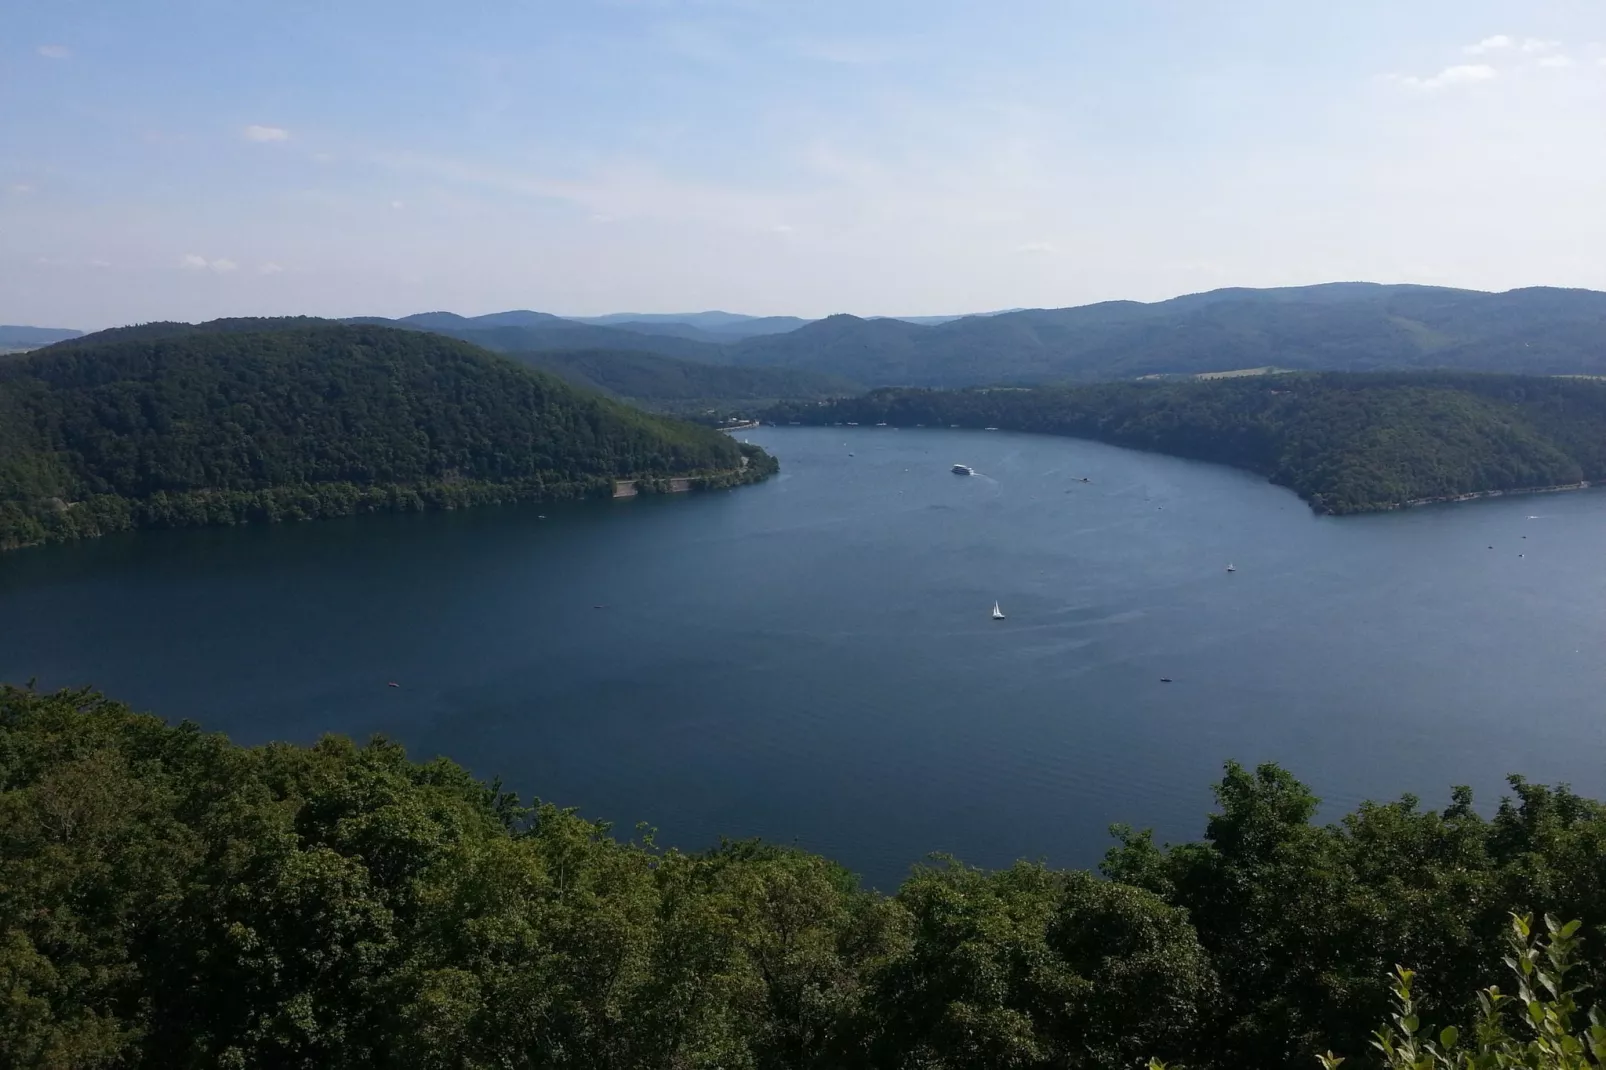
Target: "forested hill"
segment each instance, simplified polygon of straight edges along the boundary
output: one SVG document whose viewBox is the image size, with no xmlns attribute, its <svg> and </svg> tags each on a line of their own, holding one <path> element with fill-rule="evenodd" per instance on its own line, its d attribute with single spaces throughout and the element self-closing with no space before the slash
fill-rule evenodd
<svg viewBox="0 0 1606 1070">
<path fill-rule="evenodd" d="M 415 509 L 608 493 L 615 478 L 702 475 L 715 484 L 746 480 L 773 469 L 769 457 L 710 430 L 641 413 L 453 339 L 420 332 L 304 321 L 236 321 L 207 325 L 152 325 L 109 332 L 0 360 L 0 549 L 127 528 L 309 518 L 383 509 Z"/>
<path fill-rule="evenodd" d="M 749 339 L 728 350 L 734 363 L 817 371 L 872 385 L 951 387 L 1129 379 L 1151 374 L 1188 374 L 1272 366 L 1285 369 L 1358 371 L 1447 369 L 1530 374 L 1606 374 L 1606 292 L 1536 288 L 1497 293 L 1430 287 L 1342 283 L 1283 289 L 1225 289 L 1153 303 L 1117 301 L 1070 308 L 1025 310 L 984 317 L 967 317 L 935 326 L 837 315 L 780 335 Z"/>
<path fill-rule="evenodd" d="M 586 350 L 556 350 L 535 352 L 508 352 L 508 358 L 561 377 L 569 382 L 662 411 L 682 411 L 702 403 L 725 402 L 773 402 L 780 399 L 819 399 L 856 391 L 858 387 L 842 379 L 818 373 L 781 368 L 741 367 L 709 364 L 638 351 Z"/>
<path fill-rule="evenodd" d="M 1473 1034 L 1475 989 L 1501 982 L 1510 911 L 1547 913 L 1584 922 L 1583 981 L 1602 977 L 1606 890 L 1606 807 L 1567 791 L 1513 781 L 1512 798 L 1486 817 L 1460 789 L 1437 811 L 1408 798 L 1317 826 L 1312 792 L 1277 767 L 1227 768 L 1202 841 L 1164 848 L 1123 829 L 1098 875 L 1025 864 L 991 873 L 939 861 L 915 869 L 894 895 L 864 890 L 840 865 L 798 850 L 744 841 L 693 854 L 616 840 L 605 827 L 547 803 L 533 808 L 443 759 L 416 765 L 395 744 L 240 747 L 187 725 L 172 727 L 83 691 L 46 694 L 0 688 L 0 1058 L 5 1067 L 116 1067 L 144 1070 L 226 1067 L 856 1070 L 1103 1070 L 1141 1066 L 1153 1055 L 1199 1070 L 1309 1068 L 1323 1049 L 1362 1055 L 1389 1007 L 1389 975 L 1397 963 L 1421 971 L 1414 990 L 1425 1020 Z M 1584 1061 L 1477 1062 L 1477 1066 L 1583 1067 Z"/>
<path fill-rule="evenodd" d="M 779 422 L 985 427 L 1068 435 L 1248 468 L 1296 491 L 1320 512 L 1347 513 L 1391 508 L 1412 501 L 1486 492 L 1564 485 L 1606 478 L 1606 383 L 1579 379 L 1442 373 L 1303 373 L 1203 381 L 1114 383 L 1072 387 L 982 388 L 951 392 L 892 388 L 830 403 L 778 405 L 764 417 Z"/>
</svg>

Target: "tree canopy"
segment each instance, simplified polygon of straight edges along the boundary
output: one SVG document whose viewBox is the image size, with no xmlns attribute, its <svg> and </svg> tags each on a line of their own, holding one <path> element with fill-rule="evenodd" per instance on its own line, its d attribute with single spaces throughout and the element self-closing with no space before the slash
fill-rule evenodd
<svg viewBox="0 0 1606 1070">
<path fill-rule="evenodd" d="M 1149 1057 L 1220 1070 L 1311 1065 L 1320 1051 L 1363 1052 L 1398 995 L 1397 963 L 1419 971 L 1411 1017 L 1476 1030 L 1476 990 L 1500 978 L 1514 911 L 1578 918 L 1589 934 L 1606 925 L 1606 806 L 1514 777 L 1511 795 L 1486 819 L 1462 788 L 1438 811 L 1408 797 L 1314 824 L 1315 796 L 1281 768 L 1228 766 L 1202 840 L 1167 847 L 1123 828 L 1099 875 L 1026 863 L 989 873 L 940 857 L 918 865 L 891 895 L 867 889 L 839 865 L 801 850 L 742 840 L 694 853 L 661 847 L 645 829 L 629 840 L 554 803 L 520 799 L 442 759 L 416 763 L 385 739 L 243 748 L 189 724 L 171 726 L 88 691 L 0 690 L 0 1063 L 9 1067 L 479 1067 L 1025 1068 L 1135 1067 Z M 1570 986 L 1599 981 L 1606 958 L 1572 959 Z"/>
</svg>

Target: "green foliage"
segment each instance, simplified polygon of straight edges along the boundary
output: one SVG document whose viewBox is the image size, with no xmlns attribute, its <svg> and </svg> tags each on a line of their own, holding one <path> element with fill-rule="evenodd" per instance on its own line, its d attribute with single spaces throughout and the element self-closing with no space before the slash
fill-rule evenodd
<svg viewBox="0 0 1606 1070">
<path fill-rule="evenodd" d="M 447 508 L 508 501 L 606 495 L 615 478 L 709 476 L 722 485 L 757 477 L 774 467 L 714 431 L 637 412 L 448 338 L 378 327 L 245 320 L 198 326 L 158 324 L 107 332 L 0 362 L 0 548 L 129 528 L 304 519 L 366 511 Z"/>
<path fill-rule="evenodd" d="M 1247 377 L 1212 381 L 1116 383 L 1075 387 L 941 391 L 887 389 L 827 404 L 788 404 L 768 411 L 766 420 L 785 422 L 985 427 L 1068 435 L 1248 468 L 1296 491 L 1320 512 L 1352 513 L 1474 493 L 1564 485 L 1606 477 L 1606 384 L 1590 380 L 1439 373 L 1324 374 Z"/>
<path fill-rule="evenodd" d="M 559 377 L 578 386 L 635 402 L 650 408 L 683 410 L 690 403 L 708 406 L 731 401 L 775 401 L 779 399 L 819 399 L 850 392 L 855 387 L 845 380 L 817 373 L 779 368 L 739 367 L 678 359 L 653 353 L 612 350 L 559 350 L 508 353 L 509 358 Z"/>
<path fill-rule="evenodd" d="M 1430 1013 L 1492 1051 L 1533 1020 L 1518 1061 L 1456 1061 L 1455 1066 L 1586 1066 L 1540 1059 L 1535 1044 L 1560 1052 L 1577 1032 L 1572 992 L 1604 965 L 1576 954 L 1576 924 L 1506 956 L 1523 974 L 1516 1000 L 1464 998 L 1498 973 L 1518 905 L 1606 924 L 1606 808 L 1565 791 L 1513 781 L 1514 796 L 1484 820 L 1461 789 L 1443 812 L 1420 810 L 1415 799 L 1363 807 L 1332 826 L 1312 825 L 1316 798 L 1282 769 L 1228 767 L 1203 842 L 1167 847 L 1123 829 L 1099 876 L 1023 863 L 993 874 L 942 859 L 918 867 L 892 896 L 866 890 L 839 866 L 806 852 L 747 841 L 696 854 L 661 848 L 645 830 L 631 841 L 552 803 L 521 801 L 444 760 L 415 764 L 388 741 L 242 748 L 188 725 L 170 726 L 86 691 L 42 692 L 0 688 L 0 1065 L 19 1068 L 244 1066 L 482 1068 L 699 1067 L 921 1069 L 1133 1067 L 1152 1055 L 1200 1069 L 1306 1065 L 1323 1050 L 1358 1051 L 1377 1038 L 1398 1067 L 1473 1049 L 1442 1033 L 1431 1048 L 1417 1021 Z M 1393 1000 L 1409 999 L 1381 1040 L 1373 1035 Z M 1389 970 L 1397 962 L 1417 963 L 1431 983 Z"/>
<path fill-rule="evenodd" d="M 1567 979 L 1576 967 L 1582 922 L 1576 919 L 1564 925 L 1548 914 L 1543 921 L 1549 938 L 1536 938 L 1531 916 L 1512 915 L 1509 956 L 1504 960 L 1516 978 L 1515 998 L 1491 986 L 1477 993 L 1478 1015 L 1469 1043 L 1462 1043 L 1462 1033 L 1454 1025 L 1445 1027 L 1436 1037 L 1420 1022 L 1413 993 L 1414 971 L 1397 966 L 1392 985 L 1396 1006 L 1390 1022 L 1377 1031 L 1373 1044 L 1390 1070 L 1495 1070 L 1502 1068 L 1531 1068 L 1535 1070 L 1585 1070 L 1606 1065 L 1606 1023 L 1597 1009 L 1589 1011 L 1587 1028 L 1575 1026 L 1581 989 Z M 1346 1060 L 1329 1052 L 1318 1057 L 1323 1070 L 1335 1070 Z"/>
</svg>

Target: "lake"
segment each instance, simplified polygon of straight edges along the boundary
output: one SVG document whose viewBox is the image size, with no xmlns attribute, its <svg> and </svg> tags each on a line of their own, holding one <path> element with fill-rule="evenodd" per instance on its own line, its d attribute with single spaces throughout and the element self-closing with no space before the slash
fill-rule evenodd
<svg viewBox="0 0 1606 1070">
<path fill-rule="evenodd" d="M 386 733 L 420 759 L 442 753 L 508 785 L 629 827 L 648 820 L 666 842 L 699 849 L 722 835 L 791 841 L 835 857 L 884 888 L 930 851 L 993 867 L 1023 856 L 1078 867 L 1098 862 L 1112 821 L 1154 827 L 1163 840 L 1199 837 L 1223 760 L 1278 761 L 1315 787 L 1331 817 L 1361 800 L 1414 792 L 1442 807 L 1453 784 L 1472 784 L 1487 810 L 1510 772 L 1606 796 L 1606 658 L 1606 494 L 1591 492 L 1499 499 L 1363 517 L 1317 518 L 1291 493 L 1230 469 L 1060 438 L 946 430 L 767 428 L 745 434 L 780 456 L 784 474 L 763 485 L 697 496 L 352 519 L 270 527 L 139 533 L 0 556 L 0 681 L 90 685 L 173 720 L 189 718 L 243 742 Z"/>
</svg>

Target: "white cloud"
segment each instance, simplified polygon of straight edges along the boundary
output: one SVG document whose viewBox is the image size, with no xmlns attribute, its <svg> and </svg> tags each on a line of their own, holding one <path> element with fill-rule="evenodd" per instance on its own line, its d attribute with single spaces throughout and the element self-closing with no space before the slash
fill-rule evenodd
<svg viewBox="0 0 1606 1070">
<path fill-rule="evenodd" d="M 258 273 L 262 275 L 272 275 L 280 273 L 284 270 L 280 265 L 272 262 L 265 262 L 259 266 Z"/>
<path fill-rule="evenodd" d="M 788 224 L 777 224 L 771 228 L 773 233 L 785 235 L 795 233 L 796 228 Z"/>
<path fill-rule="evenodd" d="M 405 202 L 398 199 L 389 201 L 390 208 L 398 210 L 405 208 Z"/>
<path fill-rule="evenodd" d="M 1040 241 L 1023 244 L 1014 250 L 1021 254 L 1050 254 L 1056 252 L 1056 248 L 1052 243 Z"/>
<path fill-rule="evenodd" d="M 88 266 L 95 268 L 108 268 L 112 266 L 109 260 L 102 258 L 93 258 L 88 261 Z"/>
<path fill-rule="evenodd" d="M 208 270 L 220 274 L 235 271 L 238 266 L 234 261 L 224 258 L 210 260 L 198 254 L 191 253 L 182 256 L 179 263 L 182 268 L 193 270 Z"/>
<path fill-rule="evenodd" d="M 65 46 L 57 44 L 44 44 L 36 47 L 36 53 L 42 57 L 54 60 L 61 60 L 69 58 L 73 53 Z"/>
<path fill-rule="evenodd" d="M 255 142 L 275 142 L 288 140 L 290 136 L 288 131 L 283 128 L 253 124 L 245 127 L 242 135 L 248 140 Z"/>
<path fill-rule="evenodd" d="M 35 187 L 26 183 L 14 183 L 8 187 L 8 191 L 12 194 L 20 196 L 28 195 L 35 192 Z"/>
<path fill-rule="evenodd" d="M 1551 50 L 1560 46 L 1560 41 L 1546 40 L 1534 38 L 1527 38 L 1522 42 L 1521 49 L 1524 53 L 1537 53 Z"/>
<path fill-rule="evenodd" d="M 1565 55 L 1554 55 L 1545 57 L 1539 60 L 1538 66 L 1546 68 L 1566 68 L 1574 65 L 1574 61 L 1569 57 Z"/>
<path fill-rule="evenodd" d="M 1485 38 L 1476 44 L 1466 46 L 1463 50 L 1466 54 L 1476 56 L 1506 49 L 1514 46 L 1516 42 L 1509 35 L 1499 34 Z"/>
<path fill-rule="evenodd" d="M 1498 72 L 1491 66 L 1484 64 L 1467 64 L 1448 67 L 1432 77 L 1424 78 L 1409 76 L 1399 79 L 1402 83 L 1413 88 L 1434 91 L 1458 85 L 1471 84 L 1491 80 L 1498 76 Z"/>
</svg>

